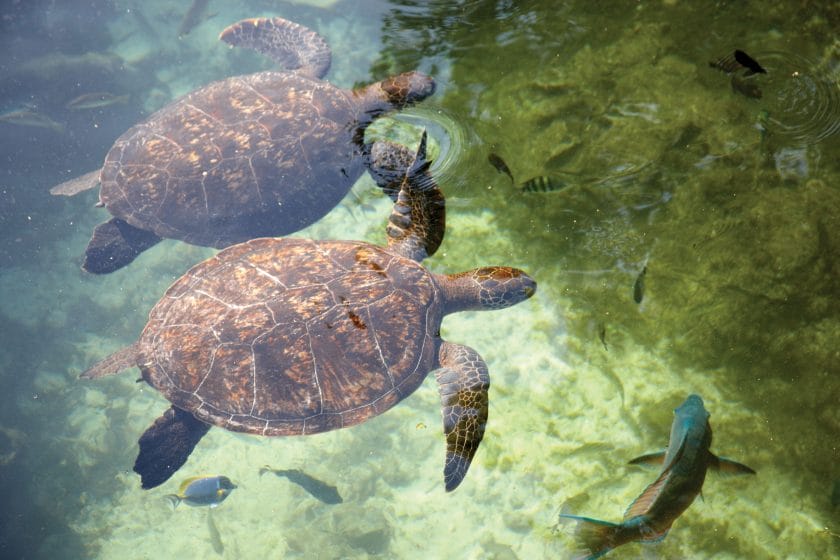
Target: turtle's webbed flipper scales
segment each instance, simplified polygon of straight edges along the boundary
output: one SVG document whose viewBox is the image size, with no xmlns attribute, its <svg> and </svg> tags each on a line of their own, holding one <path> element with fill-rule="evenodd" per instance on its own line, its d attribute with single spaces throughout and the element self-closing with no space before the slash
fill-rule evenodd
<svg viewBox="0 0 840 560">
<path fill-rule="evenodd" d="M 418 262 L 435 253 L 441 244 L 445 229 L 445 199 L 429 171 L 430 163 L 426 159 L 426 132 L 424 131 L 420 144 L 411 164 L 404 171 L 395 203 L 386 230 L 390 250 Z"/>
<path fill-rule="evenodd" d="M 92 379 L 114 374 L 137 365 L 138 345 L 139 344 L 135 343 L 112 354 L 95 364 L 80 375 L 80 378 L 87 379 Z"/>
<path fill-rule="evenodd" d="M 147 429 L 138 441 L 140 450 L 132 470 L 141 476 L 142 489 L 149 489 L 158 486 L 170 478 L 187 460 L 196 445 L 211 426 L 196 419 L 192 414 L 172 406 Z"/>
<path fill-rule="evenodd" d="M 439 359 L 441 367 L 435 373 L 441 398 L 444 430 L 447 446 L 444 474 L 446 491 L 452 491 L 459 485 L 465 476 L 474 455 L 483 437 L 488 416 L 488 393 L 490 382 L 486 364 L 476 351 L 466 346 L 445 342 L 441 345 Z"/>
<path fill-rule="evenodd" d="M 140 253 L 158 243 L 162 239 L 153 233 L 137 228 L 118 218 L 113 218 L 106 222 L 101 224 L 96 227 L 85 251 L 85 257 L 82 267 L 85 271 L 97 274 L 104 274 L 112 272 L 121 268 L 132 262 Z"/>
<path fill-rule="evenodd" d="M 59 184 L 51 188 L 49 192 L 53 195 L 57 195 L 72 196 L 80 192 L 94 188 L 99 184 L 100 169 L 98 169 Z"/>
<path fill-rule="evenodd" d="M 322 37 L 315 32 L 301 25 L 278 17 L 273 18 L 254 18 L 242 20 L 225 28 L 220 34 L 219 39 L 233 46 L 250 48 L 269 57 L 286 70 L 292 70 L 315 79 L 321 79 L 327 72 L 331 63 L 331 50 Z"/>
</svg>

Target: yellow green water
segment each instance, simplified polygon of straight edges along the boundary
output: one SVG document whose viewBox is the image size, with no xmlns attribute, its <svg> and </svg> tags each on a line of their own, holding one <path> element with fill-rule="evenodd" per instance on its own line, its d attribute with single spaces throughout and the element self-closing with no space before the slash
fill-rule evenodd
<svg viewBox="0 0 840 560">
<path fill-rule="evenodd" d="M 692 391 L 702 395 L 710 412 L 716 452 L 754 467 L 758 477 L 726 478 L 709 474 L 702 494 L 658 545 L 626 545 L 607 558 L 827 558 L 840 556 L 840 505 L 831 502 L 840 458 L 840 134 L 819 138 L 791 132 L 789 123 L 817 123 L 829 131 L 840 107 L 818 108 L 787 92 L 795 63 L 836 103 L 840 68 L 840 9 L 818 3 L 580 2 L 337 2 L 330 6 L 261 2 L 209 3 L 214 15 L 178 41 L 179 9 L 164 1 L 13 5 L 2 9 L 4 66 L 14 79 L 0 85 L 4 110 L 34 99 L 39 109 L 66 125 L 65 132 L 0 122 L 0 297 L 1 455 L 0 485 L 6 504 L 0 517 L 0 556 L 11 558 L 569 558 L 575 546 L 571 527 L 557 523 L 561 510 L 616 522 L 656 473 L 627 465 L 628 459 L 665 447 L 674 408 Z M 331 82 L 347 87 L 417 67 L 437 78 L 439 91 L 403 119 L 432 131 L 439 155 L 435 170 L 448 201 L 447 232 L 441 251 L 426 263 L 436 273 L 494 264 L 522 267 L 541 285 L 535 298 L 505 311 L 451 315 L 443 324 L 443 337 L 475 348 L 487 359 L 492 379 L 488 431 L 464 483 L 451 495 L 442 490 L 443 447 L 437 389 L 431 379 L 395 409 L 358 427 L 305 438 L 265 439 L 211 429 L 183 468 L 161 488 L 143 492 L 131 468 L 141 433 L 169 404 L 130 373 L 90 383 L 75 379 L 91 362 L 136 339 L 151 308 L 172 280 L 214 251 L 167 240 L 111 276 L 95 277 L 79 271 L 78 261 L 94 225 L 106 219 L 93 191 L 65 201 L 48 196 L 49 186 L 97 167 L 115 136 L 169 99 L 213 79 L 268 67 L 264 60 L 220 46 L 215 37 L 227 23 L 255 15 L 282 15 L 318 30 L 334 48 Z M 364 177 L 340 207 L 299 236 L 382 241 L 389 204 Z M 166 499 L 184 478 L 203 473 L 226 474 L 240 486 L 213 514 L 224 551 L 214 550 L 204 508 L 171 507 Z M 760 101 L 732 92 L 728 78 L 707 64 L 739 47 L 766 62 L 771 73 Z M 262 465 L 299 468 L 336 486 L 345 502 L 326 506 L 284 479 L 257 476 Z M 62 109 L 72 83 L 86 80 L 99 89 L 133 93 L 131 103 L 80 114 Z M 518 183 L 538 175 L 562 176 L 570 187 L 553 193 L 521 193 L 486 161 L 491 151 L 504 157 Z M 65 72 L 50 71 L 58 55 L 81 57 L 85 52 L 112 53 L 126 63 L 112 67 L 89 56 Z M 644 298 L 634 302 L 634 281 L 646 265 Z"/>
</svg>

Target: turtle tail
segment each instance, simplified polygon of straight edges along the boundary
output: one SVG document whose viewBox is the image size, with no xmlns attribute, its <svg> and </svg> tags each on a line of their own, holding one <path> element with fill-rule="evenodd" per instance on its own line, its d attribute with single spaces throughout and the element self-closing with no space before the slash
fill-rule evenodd
<svg viewBox="0 0 840 560">
<path fill-rule="evenodd" d="M 117 373 L 123 370 L 137 365 L 138 349 L 138 342 L 135 343 L 112 354 L 95 364 L 80 375 L 81 379 L 93 379 Z"/>
</svg>

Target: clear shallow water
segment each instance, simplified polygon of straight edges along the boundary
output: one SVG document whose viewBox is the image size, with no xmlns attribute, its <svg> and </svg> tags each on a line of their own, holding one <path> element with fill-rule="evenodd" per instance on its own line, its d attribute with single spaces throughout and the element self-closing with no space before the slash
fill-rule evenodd
<svg viewBox="0 0 840 560">
<path fill-rule="evenodd" d="M 272 2 L 210 4 L 215 15 L 178 41 L 181 11 L 158 3 L 40 3 L 2 7 L 2 109 L 34 104 L 63 130 L 0 123 L 0 298 L 0 372 L 5 389 L 0 413 L 3 507 L 0 552 L 10 558 L 255 556 L 302 558 L 387 557 L 510 558 L 569 557 L 574 544 L 570 529 L 556 523 L 561 508 L 614 522 L 656 474 L 625 465 L 628 459 L 665 446 L 673 409 L 692 391 L 704 396 L 715 434 L 714 451 L 755 467 L 759 477 L 740 480 L 709 475 L 703 494 L 658 546 L 628 545 L 608 557 L 823 558 L 838 555 L 838 508 L 830 499 L 838 473 L 840 338 L 837 261 L 840 250 L 840 176 L 836 128 L 840 15 L 835 8 L 727 4 L 703 11 L 682 3 L 647 3 L 617 8 L 585 2 L 339 3 L 327 8 Z M 149 310 L 174 278 L 213 251 L 165 241 L 117 274 L 93 278 L 77 268 L 92 227 L 105 219 L 93 191 L 68 200 L 48 196 L 49 186 L 97 167 L 116 136 L 160 105 L 210 80 L 267 67 L 266 60 L 223 47 L 215 38 L 222 27 L 243 17 L 274 14 L 304 23 L 326 36 L 335 51 L 329 80 L 346 87 L 416 67 L 437 77 L 440 90 L 404 120 L 429 124 L 444 155 L 438 164 L 449 207 L 447 235 L 440 252 L 426 264 L 439 273 L 498 263 L 524 267 L 541 283 L 537 297 L 508 311 L 454 315 L 444 322 L 444 337 L 476 348 L 487 359 L 493 380 L 489 428 L 465 483 L 451 496 L 442 492 L 442 448 L 436 387 L 431 380 L 395 409 L 359 427 L 307 438 L 263 440 L 212 429 L 182 470 L 164 487 L 144 493 L 131 470 L 138 436 L 168 405 L 157 393 L 135 383 L 136 371 L 91 384 L 75 379 L 88 364 L 137 338 Z M 300 236 L 382 240 L 388 205 L 364 178 L 342 206 Z M 170 508 L 165 498 L 184 477 L 204 472 L 227 474 L 241 486 L 214 514 L 225 551 L 213 551 L 204 509 Z M 766 61 L 770 74 L 758 101 L 733 92 L 729 78 L 707 64 L 739 47 Z M 345 503 L 329 507 L 278 479 L 259 479 L 258 468 L 303 468 L 339 487 Z M 503 156 L 518 183 L 537 175 L 562 175 L 570 186 L 554 193 L 521 193 L 487 162 L 490 151 Z M 129 103 L 85 111 L 68 111 L 64 103 L 85 91 L 131 92 Z M 647 265 L 642 304 L 633 301 L 633 283 Z"/>
</svg>

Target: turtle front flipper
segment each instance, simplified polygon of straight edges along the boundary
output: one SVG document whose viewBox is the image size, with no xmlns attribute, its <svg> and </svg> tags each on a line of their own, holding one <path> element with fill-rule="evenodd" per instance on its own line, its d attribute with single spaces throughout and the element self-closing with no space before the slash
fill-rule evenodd
<svg viewBox="0 0 840 560">
<path fill-rule="evenodd" d="M 435 373 L 441 398 L 444 432 L 446 436 L 447 449 L 444 470 L 445 488 L 447 492 L 454 490 L 462 481 L 466 474 L 472 459 L 483 437 L 488 416 L 488 393 L 490 382 L 486 364 L 476 351 L 466 346 L 443 342 L 439 351 L 440 368 Z"/>
<path fill-rule="evenodd" d="M 190 413 L 172 406 L 147 429 L 139 440 L 140 450 L 132 470 L 141 476 L 142 489 L 149 489 L 158 486 L 170 478 L 187 460 L 197 443 L 209 431 L 210 425 L 198 420 Z"/>
<path fill-rule="evenodd" d="M 323 78 L 331 65 L 331 52 L 329 46 L 319 34 L 299 24 L 277 17 L 271 18 L 254 18 L 242 20 L 227 27 L 221 32 L 219 39 L 233 46 L 250 48 L 269 57 L 286 70 L 293 70 L 300 74 L 317 79 Z"/>
<path fill-rule="evenodd" d="M 162 239 L 153 233 L 137 228 L 118 218 L 113 218 L 107 222 L 101 224 L 96 227 L 85 251 L 85 258 L 82 266 L 83 270 L 96 274 L 104 274 L 112 272 L 121 268 L 132 262 L 140 253 L 158 243 Z"/>
<path fill-rule="evenodd" d="M 388 172 L 380 171 L 378 175 L 399 190 L 386 229 L 389 250 L 418 262 L 435 253 L 443 240 L 445 228 L 445 199 L 429 171 L 430 163 L 426 158 L 427 133 L 424 131 L 417 151 L 410 160 L 398 151 L 405 149 L 393 144 L 383 145 L 383 150 L 391 150 L 390 155 L 383 151 L 378 157 L 392 167 Z M 396 170 L 392 166 L 401 165 L 406 161 L 410 163 L 404 167 L 399 184 L 396 183 Z M 388 165 L 383 165 L 381 169 L 386 169 Z M 389 187 L 382 187 L 387 192 Z"/>
</svg>

